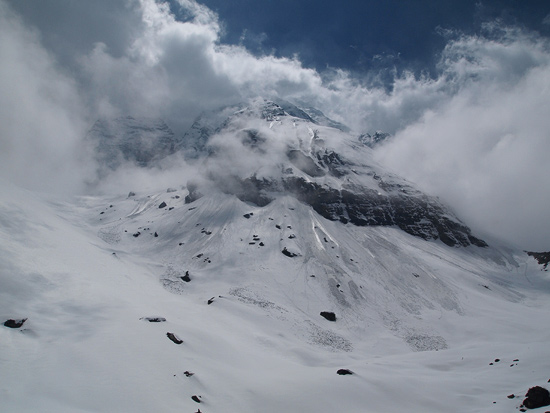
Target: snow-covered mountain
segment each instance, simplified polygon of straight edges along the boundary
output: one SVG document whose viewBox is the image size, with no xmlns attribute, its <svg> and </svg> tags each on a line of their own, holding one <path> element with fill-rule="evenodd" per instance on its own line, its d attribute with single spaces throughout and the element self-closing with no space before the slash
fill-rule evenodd
<svg viewBox="0 0 550 413">
<path fill-rule="evenodd" d="M 180 149 L 182 142 L 162 119 L 126 116 L 109 119 L 99 119 L 92 127 L 85 138 L 87 142 L 93 149 L 98 163 L 102 168 L 115 169 L 125 162 L 133 163 L 141 167 L 146 167 L 165 158 Z"/>
<path fill-rule="evenodd" d="M 449 246 L 486 246 L 485 242 L 471 234 L 470 230 L 445 206 L 435 198 L 422 193 L 404 179 L 387 172 L 373 161 L 372 152 L 352 135 L 335 128 L 318 124 L 304 111 L 288 103 L 283 106 L 271 101 L 258 100 L 238 109 L 222 120 L 219 112 L 210 117 L 200 116 L 184 139 L 184 144 L 203 156 L 209 166 L 205 172 L 224 192 L 236 195 L 240 200 L 264 206 L 283 195 L 289 195 L 309 205 L 325 218 L 359 226 L 396 226 L 409 233 L 425 239 L 439 239 Z"/>
<path fill-rule="evenodd" d="M 547 385 L 549 367 L 547 318 L 549 309 L 550 280 L 536 260 L 525 253 L 482 241 L 443 204 L 373 162 L 371 150 L 345 131 L 322 122 L 303 109 L 261 100 L 200 116 L 180 144 L 197 172 L 172 188 L 127 187 L 121 194 L 60 199 L 31 193 L 0 181 L 0 318 L 13 321 L 1 329 L 0 411 L 275 412 L 443 412 L 516 412 L 528 388 Z M 135 148 L 118 144 L 116 151 L 129 160 Z M 157 162 L 154 154 L 146 163 L 149 168 Z M 123 141 L 131 141 L 130 134 L 122 131 Z"/>
</svg>

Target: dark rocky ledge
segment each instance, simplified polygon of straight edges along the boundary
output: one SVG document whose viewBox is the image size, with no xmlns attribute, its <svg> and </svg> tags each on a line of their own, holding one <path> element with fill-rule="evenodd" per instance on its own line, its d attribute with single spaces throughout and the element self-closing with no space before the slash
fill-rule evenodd
<svg viewBox="0 0 550 413">
<path fill-rule="evenodd" d="M 269 194 L 278 193 L 288 193 L 300 201 L 309 205 L 318 213 L 329 220 L 361 226 L 395 226 L 412 235 L 428 240 L 440 240 L 448 246 L 468 246 L 487 247 L 484 241 L 472 235 L 470 229 L 453 216 L 454 215 L 436 199 L 409 188 L 400 190 L 391 184 L 380 182 L 381 191 L 348 185 L 339 190 L 308 181 L 300 177 L 290 176 L 275 181 L 250 177 L 242 181 L 235 194 L 240 200 L 264 206 L 273 201 Z"/>
</svg>

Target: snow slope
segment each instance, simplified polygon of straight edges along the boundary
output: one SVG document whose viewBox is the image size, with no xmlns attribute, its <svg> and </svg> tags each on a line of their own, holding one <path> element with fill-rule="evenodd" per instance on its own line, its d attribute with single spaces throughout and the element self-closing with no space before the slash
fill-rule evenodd
<svg viewBox="0 0 550 413">
<path fill-rule="evenodd" d="M 335 412 L 443 412 L 514 412 L 529 387 L 545 384 L 550 377 L 548 314 L 549 279 L 533 258 L 519 252 L 473 247 L 451 248 L 438 241 L 426 241 L 392 227 L 358 227 L 327 220 L 293 197 L 281 196 L 263 207 L 243 202 L 232 195 L 214 192 L 186 205 L 187 189 L 142 193 L 135 187 L 136 196 L 82 197 L 62 200 L 32 193 L 1 182 L 0 201 L 0 319 L 29 318 L 21 329 L 0 328 L 0 410 L 10 412 L 153 412 Z M 320 311 L 333 311 L 337 318 L 334 323 L 320 316 Z M 184 341 L 180 346 L 166 338 L 168 331 Z M 142 317 L 165 317 L 167 322 L 151 323 Z M 343 367 L 356 374 L 343 376 L 335 374 Z M 294 258 L 281 253 L 285 248 Z"/>
</svg>

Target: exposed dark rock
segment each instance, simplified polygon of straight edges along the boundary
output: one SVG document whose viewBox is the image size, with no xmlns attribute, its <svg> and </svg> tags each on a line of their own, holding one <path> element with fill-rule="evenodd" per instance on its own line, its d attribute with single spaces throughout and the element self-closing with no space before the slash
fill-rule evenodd
<svg viewBox="0 0 550 413">
<path fill-rule="evenodd" d="M 286 247 L 284 247 L 282 251 L 282 252 L 284 255 L 292 258 L 293 257 L 297 257 L 298 255 L 298 254 L 288 251 Z"/>
<path fill-rule="evenodd" d="M 164 201 L 157 207 L 160 209 L 165 208 L 167 205 Z"/>
<path fill-rule="evenodd" d="M 158 237 L 158 233 L 156 231 L 154 234 L 154 237 Z"/>
<path fill-rule="evenodd" d="M 209 305 L 213 303 L 215 299 L 215 297 L 213 297 L 207 301 L 208 306 Z"/>
<path fill-rule="evenodd" d="M 338 375 L 352 375 L 354 374 L 351 370 L 347 369 L 339 369 L 337 372 Z"/>
<path fill-rule="evenodd" d="M 181 277 L 180 277 L 183 281 L 188 282 L 192 281 L 191 280 L 191 278 L 189 274 L 189 271 L 186 271 L 185 275 Z"/>
<path fill-rule="evenodd" d="M 151 322 L 157 323 L 162 322 L 166 322 L 166 319 L 163 317 L 143 317 L 142 320 L 145 320 Z"/>
<path fill-rule="evenodd" d="M 190 182 L 187 183 L 188 194 L 184 199 L 185 204 L 188 204 L 193 202 L 199 199 L 203 196 L 198 190 L 197 184 Z"/>
<path fill-rule="evenodd" d="M 248 214 L 244 214 L 243 217 L 247 219 L 249 219 L 251 216 L 251 214 L 247 213 Z"/>
<path fill-rule="evenodd" d="M 185 371 L 184 374 L 186 377 L 190 377 L 194 375 L 194 373 L 187 371 Z"/>
<path fill-rule="evenodd" d="M 174 333 L 169 332 L 166 334 L 169 339 L 176 344 L 178 344 L 178 345 L 183 343 L 183 340 L 179 339 Z"/>
<path fill-rule="evenodd" d="M 499 360 L 498 358 L 494 360 L 495 363 L 500 362 L 500 358 Z"/>
<path fill-rule="evenodd" d="M 542 269 L 546 271 L 548 267 L 548 265 L 550 261 L 550 252 L 532 252 L 526 251 L 526 253 L 536 259 L 539 264 L 543 266 L 543 268 Z"/>
<path fill-rule="evenodd" d="M 136 195 L 135 192 L 131 191 L 130 191 L 128 195 L 128 198 L 132 197 Z"/>
<path fill-rule="evenodd" d="M 548 390 L 539 386 L 531 387 L 526 394 L 526 398 L 523 402 L 524 406 L 529 409 L 533 409 L 545 406 L 550 405 L 550 394 Z"/>
<path fill-rule="evenodd" d="M 439 239 L 448 246 L 466 246 L 473 245 L 486 248 L 486 243 L 472 235 L 470 229 L 459 220 L 435 198 L 429 197 L 410 187 L 384 180 L 377 176 L 380 191 L 345 183 L 340 190 L 326 186 L 294 176 L 288 176 L 276 181 L 253 177 L 245 179 L 234 194 L 244 202 L 251 202 L 263 207 L 272 201 L 267 193 L 288 192 L 300 201 L 312 206 L 315 211 L 327 219 L 360 226 L 396 226 L 410 234 L 427 240 Z"/>
<path fill-rule="evenodd" d="M 141 233 L 138 231 L 137 232 L 132 235 L 137 238 Z"/>
<path fill-rule="evenodd" d="M 367 146 L 371 148 L 374 148 L 391 137 L 390 133 L 386 133 L 381 131 L 377 131 L 372 135 L 368 133 L 360 135 L 358 139 L 362 143 Z"/>
<path fill-rule="evenodd" d="M 4 325 L 5 327 L 14 328 L 14 329 L 22 327 L 25 322 L 26 322 L 27 318 L 23 319 L 9 319 L 4 322 Z"/>
<path fill-rule="evenodd" d="M 193 395 L 191 398 L 192 398 L 192 400 L 198 403 L 201 403 L 200 396 Z"/>
<path fill-rule="evenodd" d="M 324 311 L 320 313 L 321 316 L 330 321 L 336 321 L 336 316 L 334 312 L 328 312 Z"/>
<path fill-rule="evenodd" d="M 262 242 L 261 243 L 260 241 L 259 246 L 263 246 L 262 247 L 266 245 Z"/>
<path fill-rule="evenodd" d="M 510 399 L 516 398 L 515 397 L 515 395 L 513 394 L 511 394 L 506 397 Z"/>
</svg>

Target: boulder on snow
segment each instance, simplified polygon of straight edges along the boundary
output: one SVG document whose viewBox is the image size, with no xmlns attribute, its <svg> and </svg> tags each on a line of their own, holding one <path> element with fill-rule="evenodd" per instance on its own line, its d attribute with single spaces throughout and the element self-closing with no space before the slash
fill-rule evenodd
<svg viewBox="0 0 550 413">
<path fill-rule="evenodd" d="M 198 403 L 201 403 L 200 396 L 199 396 L 194 395 L 190 398 L 194 401 Z"/>
<path fill-rule="evenodd" d="M 336 321 L 336 316 L 334 312 L 328 312 L 324 311 L 320 313 L 321 316 L 330 321 Z"/>
<path fill-rule="evenodd" d="M 545 406 L 550 405 L 550 394 L 548 390 L 539 386 L 531 387 L 526 394 L 526 398 L 523 402 L 524 406 L 529 409 L 533 409 Z"/>
<path fill-rule="evenodd" d="M 284 255 L 293 258 L 291 257 L 296 257 L 299 255 L 290 251 L 289 252 L 285 246 L 282 251 L 281 251 Z"/>
<path fill-rule="evenodd" d="M 337 372 L 338 375 L 352 375 L 354 374 L 351 370 L 347 369 L 339 369 Z"/>
<path fill-rule="evenodd" d="M 4 326 L 6 327 L 13 328 L 18 328 L 22 327 L 25 322 L 28 319 L 26 318 L 24 319 L 9 319 L 4 322 Z"/>
<path fill-rule="evenodd" d="M 166 334 L 168 338 L 176 344 L 178 344 L 178 345 L 183 343 L 183 340 L 179 339 L 174 333 L 169 332 Z"/>
<path fill-rule="evenodd" d="M 183 281 L 188 282 L 192 281 L 191 280 L 189 273 L 189 271 L 186 271 L 185 275 L 181 277 L 180 277 Z"/>
<path fill-rule="evenodd" d="M 164 201 L 157 207 L 160 209 L 165 208 L 167 205 Z"/>
</svg>

